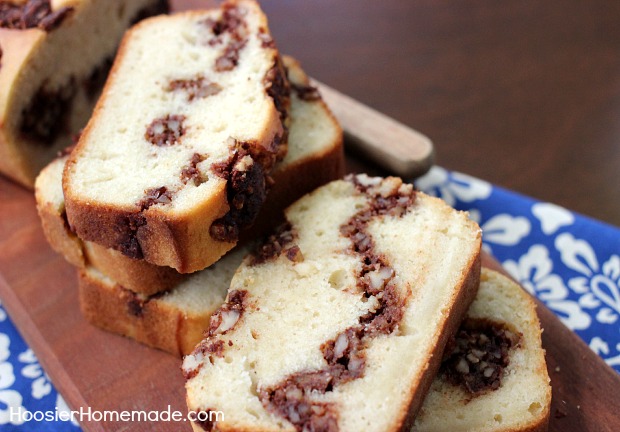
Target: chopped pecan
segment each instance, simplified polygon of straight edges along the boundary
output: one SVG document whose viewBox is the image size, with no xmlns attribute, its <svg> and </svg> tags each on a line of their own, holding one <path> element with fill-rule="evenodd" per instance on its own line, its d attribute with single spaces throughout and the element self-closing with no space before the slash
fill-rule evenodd
<svg viewBox="0 0 620 432">
<path fill-rule="evenodd" d="M 170 146 L 178 143 L 186 131 L 184 124 L 185 116 L 181 115 L 166 115 L 165 117 L 159 118 L 152 121 L 150 125 L 148 125 L 145 134 L 145 139 L 152 144 L 160 147 L 165 146 Z"/>
</svg>

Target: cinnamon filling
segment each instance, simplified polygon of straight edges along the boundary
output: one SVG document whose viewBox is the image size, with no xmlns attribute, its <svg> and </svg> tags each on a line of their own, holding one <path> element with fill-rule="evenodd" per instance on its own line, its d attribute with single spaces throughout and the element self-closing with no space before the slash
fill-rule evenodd
<svg viewBox="0 0 620 432">
<path fill-rule="evenodd" d="M 289 108 L 290 108 L 290 92 L 291 88 L 288 80 L 286 76 L 286 71 L 279 57 L 277 57 L 275 62 L 271 69 L 266 73 L 263 79 L 263 84 L 267 93 L 273 99 L 275 107 L 279 114 L 280 119 L 283 128 L 283 132 L 281 136 L 277 136 L 274 140 L 272 150 L 276 155 L 277 160 L 283 159 L 286 154 L 288 138 Z"/>
<path fill-rule="evenodd" d="M 135 293 L 129 290 L 123 289 L 127 297 L 127 309 L 130 314 L 136 317 L 142 317 L 145 304 L 149 301 L 144 299 L 140 297 Z"/>
<path fill-rule="evenodd" d="M 318 90 L 315 86 L 307 85 L 298 85 L 291 82 L 291 87 L 295 92 L 300 99 L 306 101 L 316 101 L 321 99 L 321 96 Z"/>
<path fill-rule="evenodd" d="M 72 102 L 77 92 L 77 87 L 75 78 L 71 77 L 66 84 L 55 90 L 46 89 L 45 84 L 37 91 L 26 108 L 22 111 L 20 129 L 21 134 L 27 139 L 46 145 L 50 145 L 63 133 L 69 133 L 69 121 Z"/>
<path fill-rule="evenodd" d="M 145 190 L 145 197 L 137 203 L 141 210 L 145 210 L 156 204 L 169 204 L 172 200 L 172 192 L 168 190 L 165 186 L 157 188 L 153 188 Z"/>
<path fill-rule="evenodd" d="M 209 328 L 206 333 L 206 338 L 201 341 L 194 349 L 191 356 L 186 357 L 182 370 L 184 376 L 187 380 L 197 375 L 203 365 L 202 361 L 208 358 L 213 365 L 212 355 L 223 358 L 225 347 L 224 339 L 215 339 L 214 336 L 225 334 L 234 328 L 246 310 L 249 296 L 247 290 L 234 290 L 229 292 L 225 303 L 211 316 Z M 188 358 L 193 358 L 194 360 L 191 365 L 187 365 Z M 232 341 L 228 341 L 228 346 L 232 346 Z"/>
<path fill-rule="evenodd" d="M 0 27 L 3 28 L 23 30 L 33 28 L 37 28 L 49 32 L 61 25 L 65 18 L 74 11 L 74 7 L 62 7 L 55 11 L 51 11 L 51 0 L 29 0 L 19 5 L 12 1 L 0 1 Z"/>
<path fill-rule="evenodd" d="M 127 306 L 127 310 L 129 314 L 139 318 L 143 317 L 143 312 L 145 307 L 151 300 L 159 298 L 163 296 L 166 292 L 162 292 L 148 296 L 139 294 L 132 291 L 122 286 L 118 285 L 117 284 L 117 288 L 121 290 L 121 296 L 125 301 Z"/>
<path fill-rule="evenodd" d="M 205 154 L 194 153 L 191 159 L 188 164 L 182 170 L 180 176 L 181 181 L 185 184 L 189 182 L 193 182 L 196 187 L 203 183 L 207 180 L 206 174 L 201 173 L 197 166 L 198 164 L 202 162 L 209 157 Z"/>
<path fill-rule="evenodd" d="M 218 176 L 227 180 L 227 197 L 230 209 L 223 217 L 214 221 L 210 228 L 210 234 L 215 240 L 231 242 L 237 241 L 241 230 L 252 225 L 266 198 L 267 189 L 266 176 L 262 164 L 257 162 L 258 158 L 253 155 L 250 143 L 246 143 L 233 140 L 231 147 L 231 155 L 227 162 L 212 164 L 212 171 Z"/>
<path fill-rule="evenodd" d="M 202 429 L 207 432 L 214 431 L 218 418 L 216 410 L 210 409 L 204 409 L 206 410 L 193 411 L 191 418 L 192 422 L 199 426 Z"/>
<path fill-rule="evenodd" d="M 394 282 L 395 272 L 383 256 L 375 251 L 374 241 L 368 232 L 368 225 L 373 218 L 387 215 L 402 217 L 415 202 L 415 193 L 411 187 L 386 188 L 380 181 L 370 179 L 371 183 L 362 183 L 361 178 L 350 176 L 348 180 L 354 183 L 359 192 L 369 196 L 369 204 L 352 217 L 348 222 L 340 227 L 340 233 L 351 240 L 350 251 L 361 258 L 362 266 L 357 278 L 357 287 L 366 298 L 375 297 L 379 306 L 359 318 L 359 323 L 341 332 L 333 339 L 320 346 L 327 366 L 319 370 L 299 372 L 289 376 L 275 386 L 260 390 L 259 398 L 266 409 L 285 418 L 294 425 L 297 431 L 308 430 L 334 432 L 338 430 L 338 412 L 331 404 L 315 400 L 316 395 L 332 391 L 336 386 L 364 376 L 367 349 L 371 340 L 380 334 L 391 334 L 395 332 L 404 314 L 406 299 L 401 296 Z"/>
<path fill-rule="evenodd" d="M 171 146 L 179 143 L 182 137 L 186 132 L 186 127 L 183 125 L 186 118 L 184 115 L 171 115 L 169 114 L 164 117 L 153 120 L 145 132 L 145 139 L 157 147 Z"/>
<path fill-rule="evenodd" d="M 248 292 L 244 290 L 233 290 L 228 294 L 228 298 L 225 304 L 221 307 L 211 316 L 209 329 L 208 330 L 208 336 L 213 336 L 219 334 L 224 334 L 231 330 L 236 324 L 244 312 L 245 308 L 245 304 L 248 296 Z"/>
<path fill-rule="evenodd" d="M 216 60 L 214 67 L 217 72 L 224 72 L 232 70 L 238 65 L 240 53 L 247 43 L 248 35 L 247 25 L 243 18 L 245 12 L 231 3 L 227 3 L 222 6 L 223 10 L 221 17 L 217 20 L 208 19 L 203 22 L 210 27 L 214 36 L 208 41 L 209 45 L 214 46 L 222 43 L 226 34 L 229 36 L 226 44 L 220 55 Z"/>
<path fill-rule="evenodd" d="M 501 385 L 504 370 L 510 363 L 509 351 L 513 348 L 519 346 L 521 335 L 513 332 L 503 324 L 485 319 L 466 319 L 462 324 L 455 337 L 446 349 L 440 372 L 451 384 L 461 387 L 474 396 L 498 389 Z"/>
<path fill-rule="evenodd" d="M 120 233 L 117 249 L 123 254 L 131 258 L 137 259 L 141 259 L 144 257 L 142 249 L 138 239 L 138 230 L 147 224 L 146 218 L 140 213 L 131 213 L 127 215 L 119 217 Z"/>
<path fill-rule="evenodd" d="M 181 79 L 171 80 L 166 90 L 169 91 L 182 91 L 186 93 L 188 102 L 190 102 L 197 98 L 205 98 L 219 93 L 223 89 L 220 85 L 207 79 L 203 75 L 199 75 L 193 79 Z"/>
<path fill-rule="evenodd" d="M 294 248 L 299 249 L 296 245 L 291 246 L 298 234 L 292 228 L 290 222 L 286 222 L 278 227 L 275 233 L 269 236 L 253 253 L 250 258 L 250 265 L 257 265 L 275 259 L 283 253 L 287 253 L 287 258 L 290 250 Z M 290 253 L 297 255 L 297 252 L 294 251 Z"/>
</svg>

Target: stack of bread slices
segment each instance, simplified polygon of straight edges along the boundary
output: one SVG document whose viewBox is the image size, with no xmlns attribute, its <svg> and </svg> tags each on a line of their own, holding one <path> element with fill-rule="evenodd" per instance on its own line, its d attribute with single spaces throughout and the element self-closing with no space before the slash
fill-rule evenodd
<svg viewBox="0 0 620 432">
<path fill-rule="evenodd" d="M 184 358 L 182 371 L 186 379 L 187 401 L 195 430 L 316 431 L 476 430 L 503 431 L 545 430 L 549 413 L 550 391 L 534 304 L 518 285 L 480 266 L 481 230 L 463 213 L 393 177 L 344 176 L 342 130 L 296 60 L 279 54 L 262 11 L 254 0 L 228 0 L 218 8 L 147 19 L 126 33 L 99 101 L 76 146 L 50 163 L 38 176 L 35 189 L 38 210 L 50 245 L 78 268 L 80 304 L 85 318 L 94 325 Z M 224 412 L 224 419 L 210 417 L 215 411 Z"/>
<path fill-rule="evenodd" d="M 341 129 L 296 61 L 288 56 L 281 59 L 270 36 L 265 17 L 253 1 L 228 2 L 220 9 L 151 18 L 136 26 L 126 34 L 103 94 L 75 149 L 49 163 L 36 180 L 36 198 L 45 233 L 52 247 L 80 269 L 80 295 L 82 311 L 89 321 L 108 330 L 134 338 L 143 343 L 179 355 L 189 352 L 201 337 L 212 312 L 224 301 L 225 290 L 215 290 L 202 300 L 183 286 L 225 285 L 240 262 L 240 252 L 228 253 L 242 238 L 258 235 L 282 218 L 282 210 L 295 199 L 321 185 L 342 176 L 344 168 Z M 139 104 L 132 110 L 126 106 L 131 103 Z"/>
</svg>

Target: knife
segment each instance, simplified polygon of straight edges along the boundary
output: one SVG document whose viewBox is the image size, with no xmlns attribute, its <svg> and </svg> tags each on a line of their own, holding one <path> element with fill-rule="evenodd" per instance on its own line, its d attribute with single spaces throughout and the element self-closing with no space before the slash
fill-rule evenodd
<svg viewBox="0 0 620 432">
<path fill-rule="evenodd" d="M 434 162 L 434 149 L 432 141 L 425 135 L 391 118 L 320 82 L 313 80 L 312 82 L 318 89 L 326 103 L 342 126 L 345 137 L 345 142 L 352 150 L 370 158 L 382 167 L 400 176 L 409 180 L 420 176 L 428 171 Z"/>
</svg>

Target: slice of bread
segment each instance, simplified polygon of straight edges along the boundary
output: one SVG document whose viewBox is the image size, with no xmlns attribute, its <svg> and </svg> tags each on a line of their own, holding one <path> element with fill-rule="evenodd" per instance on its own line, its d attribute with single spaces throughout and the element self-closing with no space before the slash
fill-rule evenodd
<svg viewBox="0 0 620 432">
<path fill-rule="evenodd" d="M 414 431 L 419 432 L 461 431 L 512 432 L 546 431 L 550 412 L 551 392 L 541 341 L 541 331 L 533 300 L 523 289 L 514 282 L 494 271 L 483 269 L 479 291 L 457 335 L 456 348 L 446 350 L 445 359 L 439 374 L 433 383 L 415 422 Z"/>
<path fill-rule="evenodd" d="M 94 113 L 65 166 L 63 185 L 68 222 L 79 237 L 115 249 L 132 258 L 142 258 L 153 264 L 171 266 L 184 274 L 208 267 L 237 243 L 240 229 L 251 225 L 264 202 L 268 175 L 277 159 L 286 153 L 289 101 L 289 87 L 279 55 L 267 26 L 267 19 L 254 0 L 228 0 L 219 8 L 206 11 L 194 11 L 144 20 L 127 32 Z"/>
<path fill-rule="evenodd" d="M 231 278 L 247 251 L 242 248 L 237 248 L 210 267 L 194 274 L 178 284 L 173 290 L 150 296 L 135 293 L 125 288 L 91 266 L 78 270 L 80 308 L 87 321 L 107 331 L 131 338 L 148 346 L 162 350 L 178 356 L 189 353 L 202 338 L 204 331 L 209 325 L 210 317 L 224 301 Z"/>
<path fill-rule="evenodd" d="M 341 129 L 319 95 L 308 96 L 311 92 L 308 79 L 298 63 L 290 57 L 285 57 L 284 61 L 295 89 L 291 95 L 291 123 L 289 137 L 289 150 L 285 158 L 276 165 L 272 174 L 273 184 L 254 227 L 246 231 L 248 237 L 262 235 L 269 228 L 281 221 L 283 209 L 301 196 L 326 183 L 341 177 L 344 173 L 344 158 Z M 126 257 L 117 251 L 103 247 L 93 242 L 83 241 L 71 231 L 66 220 L 64 199 L 62 191 L 62 172 L 67 156 L 56 160 L 43 170 L 36 181 L 35 196 L 45 235 L 53 249 L 60 253 L 71 263 L 79 267 L 91 266 L 125 288 L 144 295 L 150 295 L 169 289 L 177 284 L 185 277 L 172 268 L 153 265 L 143 260 Z"/>
<path fill-rule="evenodd" d="M 205 421 L 191 424 L 195 430 L 334 431 L 392 431 L 408 429 L 439 366 L 441 353 L 449 337 L 453 335 L 476 293 L 480 274 L 480 228 L 465 215 L 452 209 L 442 201 L 417 192 L 397 178 L 380 179 L 360 175 L 327 184 L 288 207 L 286 214 L 289 223 L 245 260 L 234 275 L 225 304 L 212 317 L 207 336 L 184 361 L 188 407 L 193 416 L 205 419 L 211 411 L 223 411 L 226 417 L 216 423 Z"/>
<path fill-rule="evenodd" d="M 541 331 L 532 299 L 515 283 L 494 271 L 483 268 L 478 293 L 466 315 L 464 323 L 457 333 L 471 329 L 475 323 L 486 325 L 487 329 L 509 330 L 517 339 L 507 351 L 508 363 L 501 374 L 493 377 L 489 374 L 488 386 L 473 393 L 460 383 L 455 384 L 446 378 L 448 361 L 443 364 L 431 387 L 417 416 L 412 432 L 454 431 L 523 432 L 546 431 L 550 412 L 551 391 L 540 337 Z M 189 353 L 202 337 L 204 329 L 208 328 L 210 317 L 224 301 L 231 278 L 242 260 L 245 250 L 237 250 L 227 255 L 211 269 L 205 270 L 161 297 L 141 298 L 124 289 L 95 270 L 89 269 L 80 271 L 80 299 L 85 315 L 108 330 L 131 337 L 152 347 L 162 349 L 176 355 Z M 500 387 L 491 391 L 494 382 L 498 382 Z"/>
<path fill-rule="evenodd" d="M 74 134 L 84 127 L 92 111 L 123 33 L 134 22 L 151 15 L 167 12 L 167 0 L 25 0 L 14 2 L 4 2 L 0 11 L 0 173 L 32 189 L 37 173 L 53 159 L 57 152 L 70 144 Z"/>
<path fill-rule="evenodd" d="M 186 276 L 169 267 L 156 266 L 143 260 L 129 258 L 114 250 L 106 248 L 95 243 L 81 240 L 70 228 L 66 219 L 64 196 L 62 190 L 62 174 L 68 154 L 55 159 L 41 171 L 35 182 L 35 195 L 38 213 L 40 217 L 44 234 L 52 248 L 63 256 L 72 265 L 82 268 L 89 266 L 94 267 L 133 291 L 145 295 L 151 295 L 169 289 L 182 281 Z"/>
</svg>

